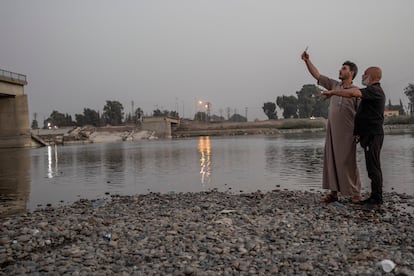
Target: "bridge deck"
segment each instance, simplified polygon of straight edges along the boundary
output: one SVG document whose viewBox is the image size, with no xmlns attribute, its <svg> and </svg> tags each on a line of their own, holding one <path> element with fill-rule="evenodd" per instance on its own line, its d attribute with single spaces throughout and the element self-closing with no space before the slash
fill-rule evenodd
<svg viewBox="0 0 414 276">
<path fill-rule="evenodd" d="M 0 69 L 0 81 L 2 81 L 20 85 L 27 85 L 27 79 L 26 75 L 21 74 L 12 72 L 5 70 Z"/>
</svg>

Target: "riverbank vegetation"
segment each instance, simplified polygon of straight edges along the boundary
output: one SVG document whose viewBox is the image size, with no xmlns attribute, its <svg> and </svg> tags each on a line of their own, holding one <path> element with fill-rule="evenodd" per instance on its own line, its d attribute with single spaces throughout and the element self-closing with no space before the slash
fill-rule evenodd
<svg viewBox="0 0 414 276">
<path fill-rule="evenodd" d="M 305 129 L 320 128 L 324 129 L 326 125 L 325 126 L 325 122 L 321 120 L 293 120 L 285 121 L 283 120 L 282 124 L 277 128 L 282 129 Z"/>
<path fill-rule="evenodd" d="M 389 117 L 385 118 L 384 124 L 387 125 L 403 125 L 414 124 L 414 116 L 392 116 L 394 117 Z"/>
<path fill-rule="evenodd" d="M 269 119 L 277 119 L 278 117 L 276 109 L 276 106 L 280 108 L 282 111 L 283 118 L 287 119 L 290 118 L 301 118 L 320 117 L 327 118 L 328 114 L 329 101 L 326 101 L 325 98 L 320 96 L 321 89 L 317 86 L 313 84 L 305 84 L 300 90 L 296 92 L 296 95 L 292 95 L 288 96 L 284 95 L 276 97 L 276 102 L 265 102 L 262 108 L 264 112 Z"/>
<path fill-rule="evenodd" d="M 107 100 L 102 112 L 85 107 L 82 114 L 75 114 L 75 120 L 72 119 L 72 115 L 53 110 L 51 114 L 43 123 L 43 128 L 55 128 L 79 126 L 81 127 L 87 125 L 97 127 L 109 125 L 113 126 L 130 125 L 139 125 L 144 115 L 143 109 L 139 107 L 135 108 L 134 101 L 131 101 L 131 112 L 125 112 L 124 106 L 119 101 L 113 100 Z M 328 114 L 329 101 L 319 95 L 321 90 L 318 86 L 312 84 L 304 84 L 302 88 L 293 95 L 287 95 L 277 96 L 275 102 L 265 102 L 262 107 L 263 111 L 270 121 L 278 121 L 277 106 L 282 112 L 283 119 L 302 119 L 327 118 Z M 404 92 L 409 101 L 408 105 L 404 106 L 401 98 L 398 105 L 393 105 L 389 99 L 385 110 L 392 111 L 398 111 L 399 116 L 386 118 L 385 125 L 399 125 L 414 124 L 414 84 L 410 84 L 405 88 Z M 234 122 L 247 123 L 247 106 L 245 109 L 245 116 L 238 114 L 236 108 L 232 111 L 230 107 L 225 108 L 227 109 L 218 108 L 220 115 L 210 114 L 211 110 L 211 103 L 207 102 L 204 106 L 207 110 L 196 112 L 193 121 L 199 123 L 229 123 Z M 283 122 L 278 128 L 285 129 L 318 128 L 323 127 L 321 122 L 315 121 L 308 122 L 300 121 Z M 165 116 L 183 119 L 177 111 L 171 110 L 160 110 L 156 104 L 156 108 L 152 113 L 145 116 Z M 34 113 L 34 119 L 32 123 L 32 129 L 38 129 L 40 125 L 37 120 L 37 113 Z M 222 115 L 227 115 L 227 119 Z"/>
</svg>

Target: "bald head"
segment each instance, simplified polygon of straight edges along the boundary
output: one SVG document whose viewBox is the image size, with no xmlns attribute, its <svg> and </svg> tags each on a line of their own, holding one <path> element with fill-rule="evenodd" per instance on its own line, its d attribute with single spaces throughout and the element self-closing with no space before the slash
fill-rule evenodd
<svg viewBox="0 0 414 276">
<path fill-rule="evenodd" d="M 380 81 L 382 77 L 382 70 L 378 67 L 373 66 L 366 69 L 362 77 L 362 83 L 365 85 L 370 85 L 376 83 Z"/>
<path fill-rule="evenodd" d="M 370 67 L 366 70 L 366 74 L 369 75 L 371 80 L 373 81 L 377 81 L 377 82 L 381 80 L 382 76 L 382 70 L 378 67 Z"/>
</svg>

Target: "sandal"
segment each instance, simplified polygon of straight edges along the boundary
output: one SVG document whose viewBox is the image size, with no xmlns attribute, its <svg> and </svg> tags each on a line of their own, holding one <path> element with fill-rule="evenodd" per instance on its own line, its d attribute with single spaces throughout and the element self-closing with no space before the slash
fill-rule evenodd
<svg viewBox="0 0 414 276">
<path fill-rule="evenodd" d="M 334 194 L 331 193 L 326 196 L 327 197 L 321 198 L 320 202 L 323 203 L 329 203 L 338 201 L 338 196 Z"/>
<path fill-rule="evenodd" d="M 351 201 L 353 204 L 357 204 L 357 203 L 361 202 L 362 198 L 361 196 L 357 195 L 355 196 L 353 196 L 351 200 Z"/>
</svg>

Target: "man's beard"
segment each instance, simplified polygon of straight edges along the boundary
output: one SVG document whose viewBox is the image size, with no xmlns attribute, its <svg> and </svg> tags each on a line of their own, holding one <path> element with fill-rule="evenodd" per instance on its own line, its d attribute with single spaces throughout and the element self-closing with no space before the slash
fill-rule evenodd
<svg viewBox="0 0 414 276">
<path fill-rule="evenodd" d="M 348 77 L 340 74 L 339 77 L 339 79 L 343 81 L 344 80 L 348 79 Z"/>
<path fill-rule="evenodd" d="M 370 82 L 370 77 L 366 77 L 368 78 L 363 79 L 361 83 L 362 83 L 362 85 L 368 86 Z"/>
</svg>

